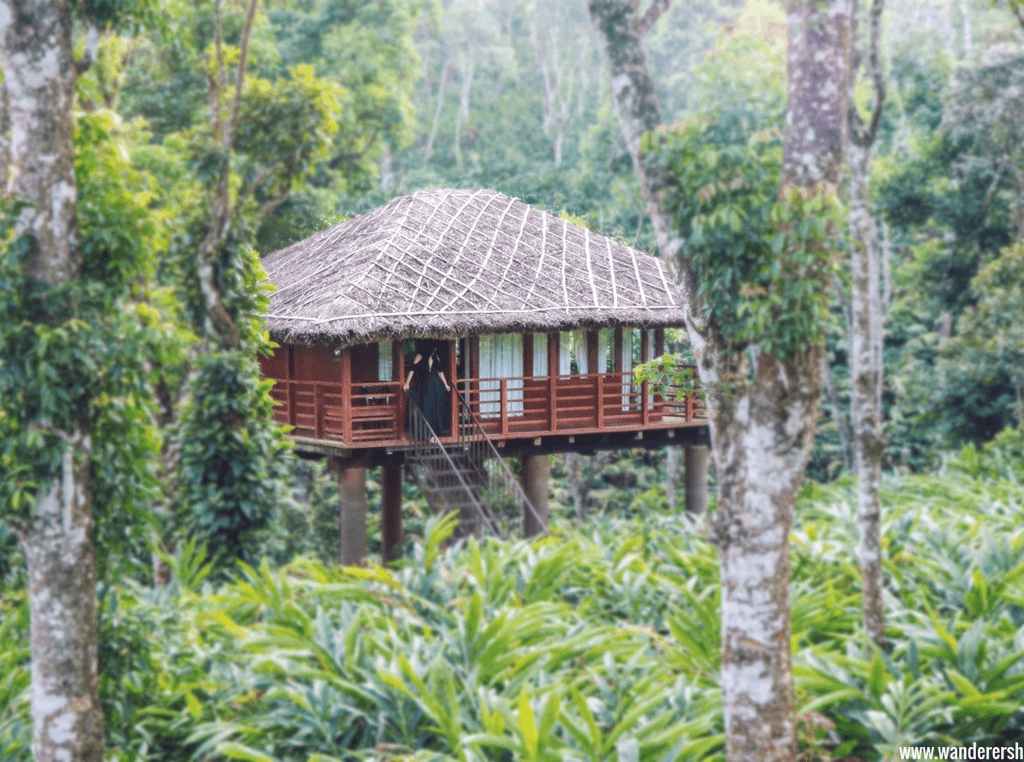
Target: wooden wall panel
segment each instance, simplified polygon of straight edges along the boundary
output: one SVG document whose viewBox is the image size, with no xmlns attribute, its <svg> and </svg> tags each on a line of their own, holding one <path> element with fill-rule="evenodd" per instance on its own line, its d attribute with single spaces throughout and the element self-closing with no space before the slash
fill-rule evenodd
<svg viewBox="0 0 1024 762">
<path fill-rule="evenodd" d="M 333 352 L 333 348 L 321 345 L 311 346 L 296 344 L 294 350 L 294 379 L 301 381 L 316 381 L 339 382 L 341 366 Z"/>
<path fill-rule="evenodd" d="M 266 378 L 279 379 L 288 379 L 288 345 L 283 345 L 274 349 L 272 355 L 268 356 L 258 356 L 261 374 Z"/>
<path fill-rule="evenodd" d="M 352 362 L 352 383 L 370 383 L 378 381 L 379 366 L 378 343 L 355 345 L 350 347 Z M 382 379 L 386 381 L 391 379 Z"/>
</svg>

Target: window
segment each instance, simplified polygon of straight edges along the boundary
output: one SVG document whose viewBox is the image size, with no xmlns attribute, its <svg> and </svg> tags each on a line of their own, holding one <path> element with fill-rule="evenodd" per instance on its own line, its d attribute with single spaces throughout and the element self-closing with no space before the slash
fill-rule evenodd
<svg viewBox="0 0 1024 762">
<path fill-rule="evenodd" d="M 573 331 L 571 332 L 562 332 L 560 336 L 559 357 L 559 375 L 569 375 L 575 373 L 583 375 L 588 374 L 588 355 L 585 331 Z"/>
<path fill-rule="evenodd" d="M 378 344 L 378 382 L 391 381 L 393 377 L 392 346 L 391 342 L 382 342 Z"/>
<path fill-rule="evenodd" d="M 605 328 L 598 331 L 598 368 L 594 371 L 605 373 L 615 372 L 615 348 L 614 344 L 615 332 L 615 328 Z"/>
<path fill-rule="evenodd" d="M 543 377 L 548 375 L 548 335 L 543 333 L 538 333 L 533 335 L 533 377 Z"/>
<path fill-rule="evenodd" d="M 523 415 L 523 357 L 522 336 L 518 334 L 482 335 L 479 341 L 479 374 L 481 379 L 493 379 L 480 381 L 480 411 L 481 417 L 491 418 L 500 416 L 500 379 L 508 379 L 507 388 L 508 414 L 518 416 Z"/>
<path fill-rule="evenodd" d="M 630 394 L 632 390 L 632 381 L 631 376 L 625 374 L 631 374 L 634 364 L 634 344 L 638 345 L 639 341 L 634 342 L 634 330 L 629 328 L 624 328 L 622 335 L 623 344 L 621 348 L 622 358 L 622 371 L 624 375 L 622 387 L 623 398 L 622 399 L 623 410 L 628 410 L 630 401 Z"/>
</svg>

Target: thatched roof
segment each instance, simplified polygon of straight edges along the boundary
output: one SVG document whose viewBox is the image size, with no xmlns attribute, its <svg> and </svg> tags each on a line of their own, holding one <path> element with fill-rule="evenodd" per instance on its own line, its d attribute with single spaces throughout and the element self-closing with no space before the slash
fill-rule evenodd
<svg viewBox="0 0 1024 762">
<path fill-rule="evenodd" d="M 671 285 L 671 275 L 657 259 L 493 191 L 427 190 L 400 196 L 384 206 L 270 255 L 262 262 L 277 290 L 271 294 L 266 325 L 276 340 L 349 344 L 404 337 L 434 337 L 488 333 L 567 330 L 572 328 L 623 325 L 657 327 L 683 324 L 683 313 Z"/>
</svg>

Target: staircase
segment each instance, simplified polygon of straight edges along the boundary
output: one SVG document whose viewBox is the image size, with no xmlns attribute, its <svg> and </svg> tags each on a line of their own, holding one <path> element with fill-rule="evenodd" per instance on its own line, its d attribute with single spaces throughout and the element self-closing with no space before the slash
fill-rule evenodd
<svg viewBox="0 0 1024 762">
<path fill-rule="evenodd" d="M 445 445 L 430 426 L 420 409 L 410 397 L 406 400 L 410 411 L 412 448 L 407 455 L 409 469 L 433 511 L 438 513 L 459 512 L 460 520 L 457 536 L 491 536 L 506 538 L 521 534 L 522 520 L 525 510 L 537 514 L 519 484 L 482 428 L 461 394 L 457 394 L 459 409 L 456 442 Z"/>
</svg>

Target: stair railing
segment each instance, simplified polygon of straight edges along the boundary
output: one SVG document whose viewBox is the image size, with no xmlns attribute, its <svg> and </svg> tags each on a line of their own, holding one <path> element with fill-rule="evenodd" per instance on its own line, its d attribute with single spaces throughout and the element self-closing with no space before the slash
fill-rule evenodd
<svg viewBox="0 0 1024 762">
<path fill-rule="evenodd" d="M 420 407 L 411 397 L 407 396 L 407 404 L 412 420 L 412 459 L 414 466 L 417 461 L 425 466 L 428 489 L 423 490 L 429 494 L 430 488 L 440 495 L 444 487 L 439 481 L 440 471 L 445 470 L 449 479 L 453 476 L 484 525 L 492 535 L 505 539 L 496 522 L 478 498 L 472 487 L 466 481 L 461 470 L 455 463 L 424 415 Z M 420 475 L 413 468 L 413 476 L 420 482 Z M 445 506 L 434 505 L 436 511 Z"/>
<path fill-rule="evenodd" d="M 459 417 L 458 444 L 468 452 L 472 463 L 483 469 L 493 487 L 488 490 L 492 507 L 511 504 L 515 506 L 514 515 L 510 519 L 522 518 L 528 512 L 532 515 L 537 525 L 543 528 L 544 534 L 548 534 L 547 522 L 543 521 L 523 490 L 518 480 L 508 467 L 492 441 L 480 424 L 473 411 L 461 392 L 456 390 L 459 407 Z M 486 471 L 485 463 L 488 459 L 496 463 L 495 473 Z"/>
</svg>

